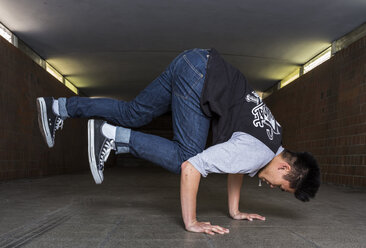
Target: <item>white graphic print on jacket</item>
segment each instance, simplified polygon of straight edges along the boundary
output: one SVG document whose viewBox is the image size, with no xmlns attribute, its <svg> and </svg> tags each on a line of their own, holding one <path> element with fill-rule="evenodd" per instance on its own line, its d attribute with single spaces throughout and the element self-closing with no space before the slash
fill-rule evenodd
<svg viewBox="0 0 366 248">
<path fill-rule="evenodd" d="M 259 127 L 263 128 L 265 124 L 267 126 L 266 131 L 269 139 L 273 141 L 273 135 L 276 134 L 276 135 L 280 134 L 279 129 L 280 125 L 274 118 L 269 108 L 264 104 L 262 100 L 255 91 L 252 91 L 252 93 L 247 95 L 246 97 L 246 101 L 255 103 L 257 106 L 254 107 L 251 112 L 254 116 L 253 124 L 255 127 Z"/>
</svg>

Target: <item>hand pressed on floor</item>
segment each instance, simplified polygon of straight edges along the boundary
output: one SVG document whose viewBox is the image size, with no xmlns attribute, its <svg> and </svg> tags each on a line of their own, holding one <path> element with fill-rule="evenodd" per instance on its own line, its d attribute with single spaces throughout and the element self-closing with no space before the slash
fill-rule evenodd
<svg viewBox="0 0 366 248">
<path fill-rule="evenodd" d="M 213 235 L 216 233 L 222 234 L 229 233 L 229 229 L 224 228 L 217 225 L 211 225 L 210 222 L 199 222 L 197 221 L 186 227 L 187 231 L 196 232 L 201 232 Z"/>
<path fill-rule="evenodd" d="M 246 213 L 238 212 L 234 214 L 231 217 L 234 219 L 239 220 L 246 219 L 250 221 L 252 221 L 254 219 L 258 219 L 264 221 L 265 221 L 265 217 L 263 216 L 261 216 L 257 214 L 252 214 Z"/>
</svg>

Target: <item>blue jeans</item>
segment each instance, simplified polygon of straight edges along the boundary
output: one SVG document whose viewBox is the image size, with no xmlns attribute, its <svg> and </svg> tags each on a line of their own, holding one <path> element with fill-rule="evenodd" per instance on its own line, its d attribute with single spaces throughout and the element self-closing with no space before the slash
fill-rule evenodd
<svg viewBox="0 0 366 248">
<path fill-rule="evenodd" d="M 161 75 L 152 82 L 133 100 L 128 102 L 105 98 L 95 99 L 80 97 L 72 97 L 67 99 L 66 104 L 66 109 L 69 117 L 97 117 L 105 119 L 110 122 L 128 128 L 140 127 L 149 123 L 152 119 L 165 113 L 170 110 L 172 111 L 173 131 L 174 132 L 173 141 L 157 136 L 135 131 L 131 131 L 129 143 L 129 150 L 131 154 L 137 157 L 145 159 L 159 165 L 168 170 L 178 174 L 181 170 L 181 163 L 198 153 L 202 152 L 205 146 L 210 124 L 210 119 L 203 114 L 200 107 L 200 97 L 204 82 L 208 57 L 208 51 L 204 49 L 192 49 L 184 52 L 177 56 Z"/>
</svg>

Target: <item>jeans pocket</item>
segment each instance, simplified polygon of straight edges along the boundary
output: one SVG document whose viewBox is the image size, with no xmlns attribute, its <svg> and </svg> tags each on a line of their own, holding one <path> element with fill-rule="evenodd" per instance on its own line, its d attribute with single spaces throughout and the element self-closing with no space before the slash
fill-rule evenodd
<svg viewBox="0 0 366 248">
<path fill-rule="evenodd" d="M 187 53 L 183 55 L 177 63 L 175 69 L 175 79 L 173 83 L 173 94 L 179 97 L 186 99 L 191 96 L 200 96 L 200 92 L 197 91 L 203 87 L 197 87 L 197 85 L 202 84 L 204 79 L 206 66 L 206 61 L 203 61 L 201 57 L 196 53 L 192 51 Z"/>
</svg>

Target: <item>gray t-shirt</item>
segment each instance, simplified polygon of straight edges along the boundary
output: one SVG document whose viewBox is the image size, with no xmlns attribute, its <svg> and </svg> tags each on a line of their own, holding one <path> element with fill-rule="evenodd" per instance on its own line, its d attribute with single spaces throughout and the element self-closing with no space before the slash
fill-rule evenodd
<svg viewBox="0 0 366 248">
<path fill-rule="evenodd" d="M 254 137 L 244 132 L 235 132 L 227 142 L 221 143 L 210 147 L 188 160 L 201 174 L 204 178 L 210 173 L 227 173 L 234 174 L 238 173 L 243 174 L 248 174 L 252 177 L 263 167 L 273 159 L 277 155 L 281 153 L 284 149 L 281 145 L 276 154 L 263 143 Z"/>
</svg>

